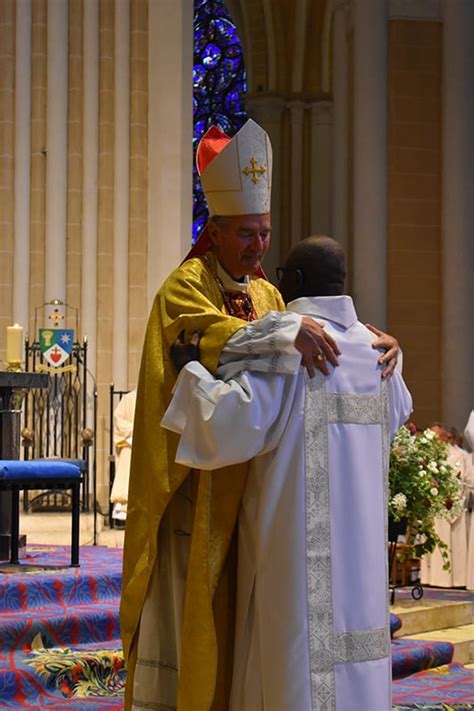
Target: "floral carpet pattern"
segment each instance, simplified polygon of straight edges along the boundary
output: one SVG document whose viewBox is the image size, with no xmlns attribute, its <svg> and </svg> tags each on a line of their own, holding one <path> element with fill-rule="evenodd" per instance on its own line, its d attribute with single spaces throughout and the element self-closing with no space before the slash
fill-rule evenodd
<svg viewBox="0 0 474 711">
<path fill-rule="evenodd" d="M 0 708 L 20 707 L 30 709 L 54 708 L 71 710 L 80 709 L 123 709 L 123 693 L 125 682 L 125 671 L 119 631 L 118 616 L 122 568 L 122 550 L 97 547 L 80 548 L 80 568 L 68 568 L 70 552 L 67 546 L 31 546 L 26 559 L 18 566 L 0 565 Z"/>
<path fill-rule="evenodd" d="M 25 664 L 33 669 L 46 687 L 58 688 L 63 696 L 67 698 L 97 697 L 106 696 L 119 692 L 123 689 L 125 680 L 125 670 L 122 649 L 102 649 L 79 653 L 75 650 L 60 647 L 56 648 L 33 650 L 24 660 Z"/>
<path fill-rule="evenodd" d="M 451 664 L 447 666 L 442 666 L 410 676 L 396 682 L 393 688 L 394 711 L 405 711 L 405 709 L 417 709 L 447 711 L 468 711 L 474 708 L 474 670 L 466 668 L 459 664 Z"/>
<path fill-rule="evenodd" d="M 453 656 L 453 645 L 449 642 L 442 642 L 415 640 L 417 641 L 400 638 L 392 639 L 392 678 L 397 679 L 402 678 L 416 673 L 420 671 L 429 669 L 451 663 Z"/>
<path fill-rule="evenodd" d="M 123 695 L 126 674 L 119 632 L 118 615 L 122 569 L 122 550 L 98 547 L 84 547 L 80 549 L 80 568 L 69 568 L 70 548 L 65 546 L 30 546 L 27 557 L 18 567 L 0 563 L 0 708 L 20 708 L 32 711 L 39 711 L 45 708 L 66 711 L 123 711 Z M 449 664 L 452 658 L 452 645 L 448 643 L 418 642 L 397 638 L 392 641 L 393 694 L 394 711 L 474 711 L 474 671 L 457 664 Z M 401 618 L 391 615 L 392 634 L 402 627 Z"/>
</svg>

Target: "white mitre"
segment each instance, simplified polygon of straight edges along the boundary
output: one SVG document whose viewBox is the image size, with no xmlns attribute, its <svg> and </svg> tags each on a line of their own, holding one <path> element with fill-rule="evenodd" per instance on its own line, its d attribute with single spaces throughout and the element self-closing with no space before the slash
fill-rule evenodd
<svg viewBox="0 0 474 711">
<path fill-rule="evenodd" d="M 227 216 L 253 214 L 265 214 L 270 212 L 272 163 L 272 150 L 269 136 L 257 123 L 250 119 L 244 125 L 206 167 L 200 176 L 210 215 Z"/>
</svg>

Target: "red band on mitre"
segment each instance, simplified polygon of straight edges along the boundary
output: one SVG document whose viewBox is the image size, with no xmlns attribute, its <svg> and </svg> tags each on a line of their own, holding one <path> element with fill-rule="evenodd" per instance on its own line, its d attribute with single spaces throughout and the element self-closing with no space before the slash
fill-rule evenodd
<svg viewBox="0 0 474 711">
<path fill-rule="evenodd" d="M 232 139 L 217 127 L 214 125 L 209 128 L 200 141 L 196 153 L 196 164 L 199 176 L 200 176 L 212 161 L 226 146 Z"/>
<path fill-rule="evenodd" d="M 212 125 L 204 135 L 199 143 L 196 154 L 196 164 L 199 176 L 201 175 L 214 158 L 222 151 L 231 140 L 227 135 L 216 126 Z M 200 234 L 196 242 L 186 256 L 183 261 L 184 262 L 192 258 L 201 256 L 210 249 L 211 245 L 209 234 L 208 226 L 206 225 Z M 255 276 L 266 279 L 266 275 L 260 265 L 255 273 Z"/>
</svg>

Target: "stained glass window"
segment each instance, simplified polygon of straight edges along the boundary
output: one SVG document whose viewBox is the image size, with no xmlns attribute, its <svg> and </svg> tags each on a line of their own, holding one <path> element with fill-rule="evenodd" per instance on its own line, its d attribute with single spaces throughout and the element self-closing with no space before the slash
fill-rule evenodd
<svg viewBox="0 0 474 711">
<path fill-rule="evenodd" d="M 194 58 L 193 81 L 193 114 L 194 120 L 193 151 L 194 159 L 198 141 L 213 123 L 230 136 L 234 135 L 243 124 L 247 117 L 244 107 L 244 95 L 246 91 L 246 77 L 242 47 L 234 24 L 230 17 L 223 0 L 194 0 Z M 197 173 L 194 160 L 193 167 L 193 243 L 207 222 L 207 208 L 205 199 Z"/>
</svg>

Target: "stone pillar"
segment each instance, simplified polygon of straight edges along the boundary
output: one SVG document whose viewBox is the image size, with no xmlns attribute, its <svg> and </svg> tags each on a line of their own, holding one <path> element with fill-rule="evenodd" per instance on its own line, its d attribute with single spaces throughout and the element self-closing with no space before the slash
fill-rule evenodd
<svg viewBox="0 0 474 711">
<path fill-rule="evenodd" d="M 83 333 L 88 339 L 88 366 L 92 373 L 96 376 L 97 338 L 97 250 L 98 228 L 98 175 L 99 121 L 99 7 L 98 3 L 85 2 L 84 7 L 83 44 L 83 84 L 83 186 L 82 219 L 82 276 L 81 299 L 81 320 Z"/>
<path fill-rule="evenodd" d="M 114 175 L 114 219 L 113 326 L 112 349 L 112 378 L 117 389 L 128 389 L 128 241 L 129 219 L 129 158 L 130 70 L 130 0 L 115 0 L 115 73 L 114 92 L 115 96 Z"/>
<path fill-rule="evenodd" d="M 443 97 L 442 120 L 442 171 L 443 307 L 442 364 L 443 377 L 442 394 L 443 420 L 463 430 L 470 411 L 474 406 L 474 204 L 474 3 L 460 0 L 443 0 Z"/>
<path fill-rule="evenodd" d="M 68 75 L 68 3 L 55 0 L 48 0 L 47 13 L 47 133 L 46 156 L 46 226 L 45 249 L 45 301 L 56 299 L 66 301 L 66 235 L 67 213 L 67 129 Z"/>
<path fill-rule="evenodd" d="M 371 322 L 383 329 L 386 325 L 387 281 L 386 267 L 387 217 L 387 50 L 388 16 L 387 0 L 354 0 L 354 212 L 353 216 L 354 230 L 354 270 L 353 279 L 355 300 L 360 319 Z"/>
<path fill-rule="evenodd" d="M 273 156 L 272 191 L 271 207 L 272 221 L 272 233 L 270 246 L 264 261 L 264 269 L 269 280 L 276 284 L 276 267 L 280 265 L 282 257 L 281 244 L 281 217 L 282 207 L 281 203 L 282 181 L 282 118 L 285 102 L 281 97 L 265 97 L 253 96 L 247 100 L 246 105 L 249 115 L 266 130 L 271 140 Z"/>
<path fill-rule="evenodd" d="M 311 104 L 311 131 L 310 196 L 310 233 L 332 236 L 331 192 L 332 180 L 332 145 L 333 139 L 332 116 L 332 104 L 327 101 L 321 101 Z"/>
<path fill-rule="evenodd" d="M 293 246 L 305 236 L 302 232 L 303 224 L 303 150 L 304 137 L 303 132 L 305 107 L 303 101 L 293 101 L 289 103 L 290 115 L 290 228 L 290 245 Z"/>
<path fill-rule="evenodd" d="M 332 89 L 333 99 L 332 184 L 332 237 L 338 241 L 347 252 L 348 242 L 348 101 L 348 66 L 347 33 L 347 11 L 345 3 L 335 7 L 333 18 L 333 85 Z"/>
<path fill-rule="evenodd" d="M 193 0 L 161 0 L 149 3 L 149 62 L 148 155 L 149 159 L 147 300 L 150 306 L 158 288 L 171 271 L 178 266 L 191 246 L 192 232 L 192 145 L 193 125 L 192 102 L 193 35 Z"/>
<path fill-rule="evenodd" d="M 14 198 L 14 224 L 15 230 L 13 264 L 13 322 L 21 323 L 28 332 L 29 314 L 30 236 L 30 164 L 31 142 L 31 30 L 32 23 L 31 8 L 31 0 L 18 0 L 16 7 L 15 68 L 15 175 Z"/>
</svg>

